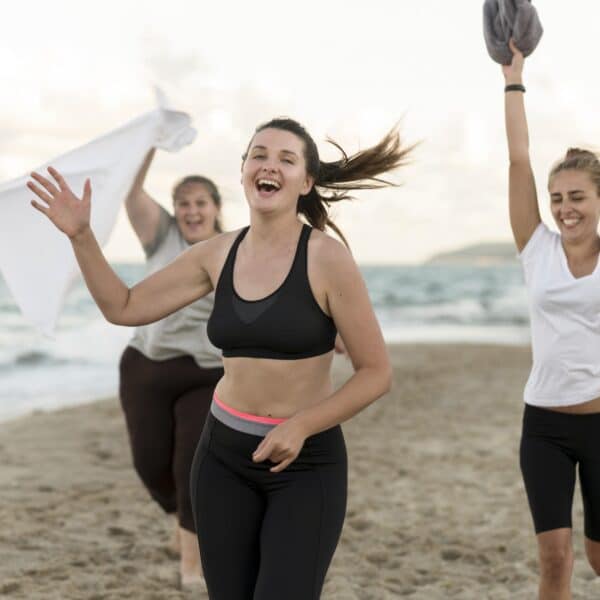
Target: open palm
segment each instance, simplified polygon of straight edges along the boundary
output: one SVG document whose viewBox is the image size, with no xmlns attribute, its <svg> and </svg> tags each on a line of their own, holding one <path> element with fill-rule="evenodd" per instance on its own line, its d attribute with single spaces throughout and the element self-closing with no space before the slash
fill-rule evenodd
<svg viewBox="0 0 600 600">
<path fill-rule="evenodd" d="M 40 185 L 30 181 L 27 184 L 28 188 L 36 194 L 43 204 L 35 200 L 31 201 L 32 206 L 47 216 L 56 227 L 71 239 L 86 230 L 90 223 L 91 201 L 91 187 L 89 179 L 85 181 L 82 199 L 78 198 L 72 191 L 61 174 L 54 168 L 48 166 L 48 171 L 54 182 L 37 173 L 31 173 L 31 177 Z"/>
</svg>

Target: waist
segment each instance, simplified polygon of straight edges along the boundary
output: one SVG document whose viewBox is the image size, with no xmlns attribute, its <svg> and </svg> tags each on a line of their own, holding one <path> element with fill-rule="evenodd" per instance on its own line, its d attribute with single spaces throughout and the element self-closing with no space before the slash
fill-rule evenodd
<svg viewBox="0 0 600 600">
<path fill-rule="evenodd" d="M 285 422 L 285 418 L 275 418 L 268 416 L 262 416 L 242 411 L 230 406 L 219 399 L 215 391 L 210 408 L 211 414 L 222 423 L 235 430 L 250 434 L 264 437 L 271 430 L 279 424 Z"/>
</svg>

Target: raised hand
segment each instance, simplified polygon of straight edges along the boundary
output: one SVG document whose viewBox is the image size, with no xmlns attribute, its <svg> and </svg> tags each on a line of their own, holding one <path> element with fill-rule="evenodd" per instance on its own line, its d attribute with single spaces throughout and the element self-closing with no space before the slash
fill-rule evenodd
<svg viewBox="0 0 600 600">
<path fill-rule="evenodd" d="M 509 46 L 513 54 L 513 57 L 510 65 L 503 65 L 502 70 L 507 84 L 518 83 L 522 83 L 522 75 L 524 63 L 524 57 L 520 50 L 516 46 L 512 37 L 509 41 Z"/>
<path fill-rule="evenodd" d="M 84 232 L 90 225 L 91 201 L 91 186 L 89 178 L 85 181 L 82 199 L 78 198 L 72 191 L 61 174 L 52 167 L 48 167 L 48 171 L 54 182 L 33 171 L 31 176 L 39 185 L 29 181 L 26 186 L 41 199 L 43 204 L 35 200 L 30 201 L 33 207 L 48 217 L 54 225 L 71 239 Z"/>
</svg>

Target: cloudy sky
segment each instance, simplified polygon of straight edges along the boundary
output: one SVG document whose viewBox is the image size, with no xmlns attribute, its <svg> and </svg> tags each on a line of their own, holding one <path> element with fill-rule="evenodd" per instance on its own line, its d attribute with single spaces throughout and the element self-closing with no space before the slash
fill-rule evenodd
<svg viewBox="0 0 600 600">
<path fill-rule="evenodd" d="M 212 177 L 223 189 L 225 224 L 232 229 L 247 223 L 248 215 L 239 180 L 240 156 L 256 124 L 276 115 L 290 115 L 305 123 L 327 156 L 333 156 L 322 141 L 331 135 L 350 152 L 374 143 L 399 118 L 406 143 L 421 141 L 410 166 L 394 175 L 403 185 L 398 189 L 360 194 L 358 200 L 336 208 L 337 221 L 348 236 L 358 261 L 365 263 L 418 262 L 437 252 L 476 242 L 510 240 L 506 206 L 506 156 L 503 125 L 503 81 L 499 66 L 488 58 L 482 38 L 482 2 L 435 0 L 306 0 L 295 2 L 221 0 L 213 3 L 180 0 L 135 2 L 126 0 L 91 3 L 56 0 L 52 2 L 14 2 L 0 27 L 0 180 L 6 181 L 155 107 L 152 86 L 162 86 L 174 108 L 189 112 L 199 133 L 195 144 L 176 154 L 159 153 L 147 181 L 147 190 L 167 207 L 172 183 L 183 175 L 198 172 Z M 600 13 L 598 0 L 536 1 L 546 31 L 543 40 L 527 64 L 525 77 L 533 159 L 544 215 L 549 221 L 545 181 L 549 166 L 570 144 L 599 148 L 600 131 L 597 35 Z M 141 250 L 123 213 L 106 249 L 112 260 L 142 260 Z"/>
</svg>

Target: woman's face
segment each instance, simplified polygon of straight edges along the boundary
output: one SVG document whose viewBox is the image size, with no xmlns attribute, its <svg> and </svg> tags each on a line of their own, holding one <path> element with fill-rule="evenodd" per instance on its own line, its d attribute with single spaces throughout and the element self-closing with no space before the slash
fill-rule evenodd
<svg viewBox="0 0 600 600">
<path fill-rule="evenodd" d="M 181 187 L 174 200 L 174 214 L 177 225 L 184 239 L 190 244 L 207 239 L 216 233 L 215 224 L 220 211 L 207 188 L 203 184 L 195 183 L 188 183 Z"/>
<path fill-rule="evenodd" d="M 552 214 L 564 240 L 568 242 L 578 242 L 598 235 L 597 230 L 600 217 L 600 197 L 597 189 L 588 173 L 580 170 L 563 170 L 554 175 L 550 181 L 549 188 Z"/>
<path fill-rule="evenodd" d="M 298 197 L 309 192 L 313 184 L 313 178 L 307 174 L 303 140 L 291 132 L 273 128 L 267 128 L 255 134 L 252 140 L 245 160 L 242 165 L 242 185 L 251 210 L 263 214 L 273 215 L 290 211 L 295 213 Z"/>
</svg>

